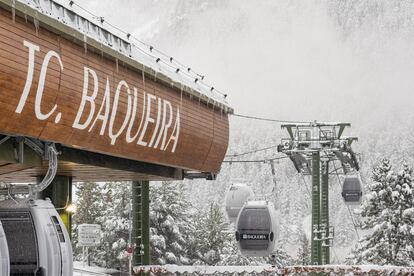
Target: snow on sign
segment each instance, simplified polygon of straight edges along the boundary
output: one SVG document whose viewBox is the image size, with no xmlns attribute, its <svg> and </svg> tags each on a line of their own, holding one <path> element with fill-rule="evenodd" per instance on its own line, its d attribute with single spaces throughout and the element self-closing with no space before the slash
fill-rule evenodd
<svg viewBox="0 0 414 276">
<path fill-rule="evenodd" d="M 78 246 L 86 246 L 84 247 L 96 246 L 100 244 L 101 232 L 101 226 L 96 224 L 82 224 L 78 226 Z"/>
</svg>

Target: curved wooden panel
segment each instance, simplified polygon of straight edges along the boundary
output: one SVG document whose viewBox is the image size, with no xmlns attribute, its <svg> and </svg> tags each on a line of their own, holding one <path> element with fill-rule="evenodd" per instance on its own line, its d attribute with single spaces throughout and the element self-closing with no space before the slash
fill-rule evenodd
<svg viewBox="0 0 414 276">
<path fill-rule="evenodd" d="M 125 66 L 95 50 L 87 48 L 41 27 L 37 32 L 33 24 L 18 17 L 13 21 L 10 14 L 3 10 L 0 14 L 0 133 L 34 137 L 46 141 L 51 141 L 72 147 L 129 159 L 191 170 L 206 172 L 218 172 L 228 146 L 229 127 L 227 114 L 188 95 L 157 81 L 156 76 L 143 75 L 140 71 Z"/>
</svg>

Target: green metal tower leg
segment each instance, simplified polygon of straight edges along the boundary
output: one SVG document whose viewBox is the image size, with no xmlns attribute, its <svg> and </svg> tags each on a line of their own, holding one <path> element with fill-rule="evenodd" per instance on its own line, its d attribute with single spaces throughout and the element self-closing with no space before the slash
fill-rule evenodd
<svg viewBox="0 0 414 276">
<path fill-rule="evenodd" d="M 312 233 L 311 238 L 312 236 L 311 245 L 311 260 L 312 264 L 321 264 L 321 244 L 319 231 L 320 229 L 320 152 L 313 152 L 312 155 Z"/>
<path fill-rule="evenodd" d="M 64 223 L 68 231 L 70 237 L 72 237 L 72 213 L 68 212 L 65 208 L 72 204 L 72 177 L 68 176 L 56 176 L 52 182 L 45 190 L 38 194 L 38 199 L 44 199 L 49 198 L 52 202 Z M 39 177 L 38 180 L 39 182 L 42 181 L 43 177 Z"/>
<path fill-rule="evenodd" d="M 132 183 L 132 215 L 133 221 L 132 240 L 132 244 L 135 245 L 133 256 L 133 266 L 146 265 L 150 265 L 150 249 L 149 247 L 150 243 L 149 200 L 149 181 L 137 181 Z"/>
<path fill-rule="evenodd" d="M 329 232 L 329 165 L 328 161 L 323 161 L 321 164 L 321 170 L 322 174 L 321 179 L 321 216 L 320 220 L 321 226 L 321 230 L 325 230 L 323 237 L 328 238 L 330 233 Z M 330 249 L 329 245 L 331 241 L 327 239 L 324 241 L 322 241 L 322 264 L 330 264 Z"/>
<path fill-rule="evenodd" d="M 150 265 L 150 211 L 149 213 L 150 208 L 149 203 L 150 205 L 149 192 L 149 181 L 142 181 L 142 206 L 143 220 L 142 227 L 143 231 L 142 242 L 144 246 L 143 264 L 146 265 Z"/>
</svg>

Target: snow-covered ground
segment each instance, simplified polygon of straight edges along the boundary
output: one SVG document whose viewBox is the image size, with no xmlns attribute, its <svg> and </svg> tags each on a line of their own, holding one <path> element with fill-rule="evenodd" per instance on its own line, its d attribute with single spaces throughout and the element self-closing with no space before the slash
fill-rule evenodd
<svg viewBox="0 0 414 276">
<path fill-rule="evenodd" d="M 74 271 L 74 272 L 73 276 L 93 276 L 100 275 L 105 276 L 109 274 L 100 274 L 87 272 L 79 271 Z"/>
<path fill-rule="evenodd" d="M 74 272 L 73 276 L 108 276 L 112 274 L 117 272 L 116 270 L 97 267 L 87 266 L 80 262 L 74 262 Z"/>
</svg>

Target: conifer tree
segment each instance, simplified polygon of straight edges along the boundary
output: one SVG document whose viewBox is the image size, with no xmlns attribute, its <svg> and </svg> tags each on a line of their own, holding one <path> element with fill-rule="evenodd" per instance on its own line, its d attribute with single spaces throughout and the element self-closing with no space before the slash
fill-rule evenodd
<svg viewBox="0 0 414 276">
<path fill-rule="evenodd" d="M 150 223 L 151 227 L 150 230 L 151 256 L 153 264 L 190 264 L 189 253 L 188 251 L 192 244 L 190 234 L 193 228 L 191 218 L 193 217 L 191 204 L 185 199 L 183 189 L 181 184 L 170 182 L 163 182 L 159 185 L 154 185 L 150 186 Z"/>
<path fill-rule="evenodd" d="M 95 256 L 97 264 L 103 267 L 119 269 L 123 271 L 127 271 L 127 261 L 126 250 L 129 233 L 128 229 L 129 225 L 129 205 L 131 196 L 130 185 L 126 182 L 107 182 L 102 187 L 102 195 L 100 199 L 100 205 L 102 208 L 102 215 L 99 217 L 98 222 L 102 228 L 102 241 L 96 252 Z"/>
<path fill-rule="evenodd" d="M 414 183 L 412 180 L 412 170 L 405 164 L 401 171 L 397 173 L 391 170 L 391 166 L 389 160 L 383 160 L 381 164 L 374 169 L 372 182 L 368 186 L 368 192 L 362 205 L 361 212 L 363 220 L 363 229 L 370 230 L 370 233 L 361 239 L 354 252 L 353 263 L 367 263 L 381 265 L 409 265 L 413 263 L 413 258 L 414 210 L 414 199 L 413 195 L 414 187 Z"/>
<path fill-rule="evenodd" d="M 309 241 L 305 234 L 302 234 L 301 237 L 300 242 L 300 246 L 298 250 L 297 257 L 297 263 L 301 265 L 310 265 L 311 263 L 311 258 L 310 246 Z"/>
<path fill-rule="evenodd" d="M 77 245 L 78 241 L 77 229 L 78 225 L 83 224 L 97 224 L 99 220 L 102 215 L 103 210 L 101 204 L 102 202 L 101 197 L 101 193 L 98 184 L 91 182 L 84 183 L 80 183 L 76 185 L 76 191 L 75 193 L 77 200 L 76 202 L 77 208 L 76 212 L 73 217 L 73 231 L 72 240 L 75 258 L 80 261 L 82 257 L 82 248 Z"/>
<path fill-rule="evenodd" d="M 220 206 L 216 202 L 211 202 L 207 210 L 203 212 L 199 212 L 196 217 L 195 230 L 193 234 L 194 238 L 194 252 L 196 253 L 193 259 L 199 260 L 200 264 L 217 265 L 222 259 L 223 248 L 225 245 L 226 241 L 230 239 L 230 235 L 228 232 L 228 225 L 225 220 L 225 218 Z"/>
</svg>

